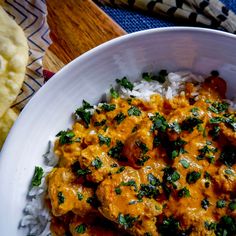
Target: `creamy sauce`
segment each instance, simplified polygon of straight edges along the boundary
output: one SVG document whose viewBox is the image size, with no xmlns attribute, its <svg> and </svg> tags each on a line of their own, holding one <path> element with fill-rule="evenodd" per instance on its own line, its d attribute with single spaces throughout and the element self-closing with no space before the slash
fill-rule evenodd
<svg viewBox="0 0 236 236">
<path fill-rule="evenodd" d="M 127 100 L 120 98 L 113 98 L 109 104 L 104 104 L 96 109 L 94 114 L 90 116 L 87 103 L 77 113 L 83 120 L 75 122 L 71 131 L 61 132 L 55 144 L 55 152 L 59 157 L 59 163 L 48 176 L 48 195 L 53 218 L 51 229 L 54 235 L 84 235 L 143 235 L 147 236 L 166 235 L 214 235 L 225 227 L 235 227 L 236 207 L 236 181 L 235 148 L 236 141 L 235 124 L 235 115 L 221 99 L 225 97 L 226 86 L 224 81 L 217 77 L 210 77 L 202 84 L 197 98 L 192 96 L 196 91 L 197 87 L 191 83 L 187 83 L 185 92 L 171 100 L 167 100 L 159 95 L 152 95 L 149 102 L 133 98 Z M 225 223 L 227 219 L 235 224 L 230 226 Z M 234 235 L 229 231 L 228 235 Z"/>
</svg>

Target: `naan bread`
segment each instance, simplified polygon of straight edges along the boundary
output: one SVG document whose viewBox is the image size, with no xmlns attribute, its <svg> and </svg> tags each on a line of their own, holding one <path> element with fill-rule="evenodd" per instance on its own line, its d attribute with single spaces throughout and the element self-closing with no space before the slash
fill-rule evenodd
<svg viewBox="0 0 236 236">
<path fill-rule="evenodd" d="M 17 25 L 15 21 L 8 16 L 0 5 L 0 118 L 5 114 L 16 98 L 22 86 L 25 74 L 26 67 L 28 59 L 28 49 L 27 40 L 21 27 Z"/>
<path fill-rule="evenodd" d="M 16 112 L 12 109 L 8 109 L 4 115 L 0 118 L 0 150 L 7 136 L 9 131 L 17 117 L 18 116 Z"/>
</svg>

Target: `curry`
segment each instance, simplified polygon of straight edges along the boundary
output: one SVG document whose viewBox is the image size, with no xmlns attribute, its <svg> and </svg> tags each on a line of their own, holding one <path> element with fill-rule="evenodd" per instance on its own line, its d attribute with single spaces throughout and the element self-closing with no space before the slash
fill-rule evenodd
<svg viewBox="0 0 236 236">
<path fill-rule="evenodd" d="M 149 102 L 133 97 L 127 99 L 121 98 L 115 90 L 111 89 L 111 101 L 107 103 L 101 103 L 95 109 L 87 102 L 83 100 L 83 106 L 77 109 L 75 113 L 77 118 L 71 130 L 61 131 L 55 144 L 55 153 L 59 158 L 59 163 L 47 177 L 48 187 L 48 199 L 52 215 L 51 230 L 54 235 L 142 235 L 146 236 L 167 235 L 236 235 L 236 123 L 235 112 L 229 109 L 229 104 L 225 102 L 226 83 L 217 74 L 213 74 L 199 86 L 194 83 L 187 82 L 184 91 L 172 99 L 168 100 L 157 94 L 151 96 Z M 128 88 L 133 85 L 125 78 L 118 81 Z"/>
</svg>

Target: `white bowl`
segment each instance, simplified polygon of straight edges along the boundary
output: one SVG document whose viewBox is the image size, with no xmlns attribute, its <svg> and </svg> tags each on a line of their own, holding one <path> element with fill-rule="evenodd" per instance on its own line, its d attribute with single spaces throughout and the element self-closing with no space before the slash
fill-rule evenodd
<svg viewBox="0 0 236 236">
<path fill-rule="evenodd" d="M 126 76 L 132 80 L 137 79 L 143 71 L 157 71 L 164 68 L 169 71 L 190 70 L 196 73 L 208 74 L 212 70 L 218 70 L 228 84 L 228 97 L 236 95 L 236 36 L 219 31 L 197 28 L 172 27 L 145 31 L 131 34 L 112 40 L 84 54 L 66 66 L 39 90 L 20 115 L 10 133 L 1 152 L 0 161 L 0 229 L 1 235 L 8 236 L 23 235 L 22 231 L 18 231 L 18 226 L 26 200 L 26 193 L 36 165 L 42 165 L 43 160 L 42 155 L 45 151 L 49 140 L 60 130 L 68 128 L 71 124 L 71 114 L 81 104 L 82 98 L 94 104 L 98 102 L 104 92 L 114 82 L 115 78 Z"/>
</svg>

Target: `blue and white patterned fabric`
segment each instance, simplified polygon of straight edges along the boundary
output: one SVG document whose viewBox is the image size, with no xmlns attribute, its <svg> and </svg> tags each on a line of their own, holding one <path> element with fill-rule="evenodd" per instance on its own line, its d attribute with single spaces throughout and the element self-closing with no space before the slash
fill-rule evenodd
<svg viewBox="0 0 236 236">
<path fill-rule="evenodd" d="M 95 2 L 104 3 L 113 2 L 113 7 L 106 5 L 100 5 L 101 8 L 112 18 L 125 30 L 129 33 L 147 29 L 163 27 L 172 26 L 196 26 L 195 22 L 192 22 L 187 19 L 180 22 L 178 20 L 179 16 L 175 18 L 166 16 L 167 17 L 161 17 L 160 14 L 150 14 L 150 12 L 144 12 L 134 10 L 134 6 L 131 10 L 131 6 L 125 6 L 124 2 L 130 2 L 134 3 L 136 1 L 116 0 L 99 0 Z M 201 0 L 203 1 L 197 0 L 185 0 L 181 2 L 188 3 L 199 4 L 199 2 L 203 2 L 201 7 L 206 6 L 210 4 L 214 6 L 216 2 L 219 7 L 222 3 L 225 5 L 224 12 L 230 12 L 231 9 L 232 14 L 236 13 L 236 0 Z M 139 0 L 139 2 L 143 1 L 144 2 L 151 2 L 156 3 L 161 2 L 165 3 L 169 0 Z M 179 5 L 180 0 L 174 0 L 172 1 L 173 5 Z M 118 8 L 120 2 L 124 3 L 123 4 L 123 9 Z M 209 26 L 206 25 L 205 27 L 213 28 L 217 28 L 215 25 Z M 236 24 L 236 20 L 231 20 L 232 24 Z M 233 31 L 227 30 L 231 32 Z M 158 8 L 158 6 L 155 7 Z"/>
<path fill-rule="evenodd" d="M 49 29 L 46 20 L 46 16 L 47 12 L 46 3 L 44 0 L 36 0 L 38 1 L 30 0 L 5 0 L 5 5 L 3 6 L 5 10 L 23 29 L 28 40 L 29 50 L 29 61 L 27 67 L 25 79 L 23 86 L 19 95 L 14 105 L 13 106 L 21 110 L 37 90 L 42 86 L 44 81 L 42 74 L 42 58 L 48 46 L 50 45 L 51 41 L 49 37 Z"/>
</svg>

